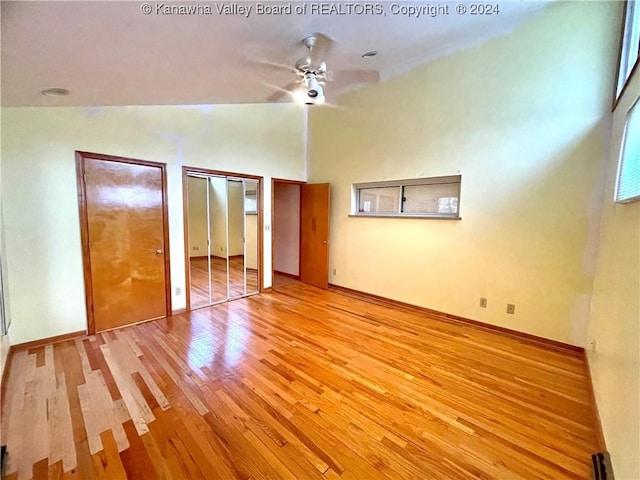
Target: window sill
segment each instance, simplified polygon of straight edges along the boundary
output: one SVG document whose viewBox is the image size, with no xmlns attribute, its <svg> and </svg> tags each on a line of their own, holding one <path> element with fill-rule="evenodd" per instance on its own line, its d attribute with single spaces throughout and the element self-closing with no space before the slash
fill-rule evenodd
<svg viewBox="0 0 640 480">
<path fill-rule="evenodd" d="M 356 218 L 391 218 L 414 219 L 428 219 L 451 220 L 460 220 L 463 219 L 459 216 L 430 215 L 402 215 L 392 214 L 388 215 L 380 214 L 350 214 L 349 217 Z"/>
<path fill-rule="evenodd" d="M 627 199 L 621 200 L 616 200 L 614 201 L 615 203 L 624 205 L 640 201 L 640 196 L 635 196 Z"/>
</svg>

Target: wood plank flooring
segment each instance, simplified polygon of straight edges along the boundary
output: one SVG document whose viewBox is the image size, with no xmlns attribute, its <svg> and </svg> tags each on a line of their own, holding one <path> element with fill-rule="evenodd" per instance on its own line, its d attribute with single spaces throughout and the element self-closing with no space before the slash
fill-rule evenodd
<svg viewBox="0 0 640 480">
<path fill-rule="evenodd" d="M 410 309 L 373 304 L 332 290 L 326 291 L 294 282 L 273 293 L 254 296 L 162 320 L 14 353 L 2 402 L 2 442 L 8 446 L 7 479 L 161 479 L 446 479 L 591 478 L 590 454 L 596 451 L 596 436 L 582 358 L 472 326 L 435 319 Z"/>
</svg>

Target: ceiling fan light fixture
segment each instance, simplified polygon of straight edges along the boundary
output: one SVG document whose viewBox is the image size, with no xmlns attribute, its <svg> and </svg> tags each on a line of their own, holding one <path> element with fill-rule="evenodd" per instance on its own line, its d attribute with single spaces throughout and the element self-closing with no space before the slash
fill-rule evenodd
<svg viewBox="0 0 640 480">
<path fill-rule="evenodd" d="M 320 105 L 325 103 L 325 99 L 323 89 L 319 84 L 316 93 L 315 91 L 315 96 L 310 96 L 307 88 L 305 84 L 302 84 L 299 88 L 292 92 L 291 93 L 296 103 L 303 105 Z"/>
<path fill-rule="evenodd" d="M 313 73 L 309 73 L 305 75 L 304 81 L 304 85 L 306 89 L 307 96 L 311 98 L 316 98 L 321 93 L 322 89 L 317 80 L 316 75 L 312 74 Z"/>
<path fill-rule="evenodd" d="M 325 99 L 323 91 L 321 87 L 320 86 L 315 97 L 311 97 L 308 95 L 306 96 L 304 104 L 308 105 L 321 105 L 325 103 Z"/>
<path fill-rule="evenodd" d="M 301 91 L 303 95 L 303 103 L 307 105 L 311 105 L 320 104 L 324 103 L 324 94 L 323 89 L 314 73 L 309 72 L 304 75 Z"/>
</svg>

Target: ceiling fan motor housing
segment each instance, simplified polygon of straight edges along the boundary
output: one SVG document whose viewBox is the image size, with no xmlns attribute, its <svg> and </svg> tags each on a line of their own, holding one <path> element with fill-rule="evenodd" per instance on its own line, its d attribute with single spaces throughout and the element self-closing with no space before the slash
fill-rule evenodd
<svg viewBox="0 0 640 480">
<path fill-rule="evenodd" d="M 297 60 L 295 67 L 296 71 L 302 76 L 304 76 L 309 73 L 313 74 L 317 77 L 323 77 L 326 73 L 326 62 L 321 62 L 318 64 L 313 64 L 309 57 L 304 57 Z"/>
</svg>

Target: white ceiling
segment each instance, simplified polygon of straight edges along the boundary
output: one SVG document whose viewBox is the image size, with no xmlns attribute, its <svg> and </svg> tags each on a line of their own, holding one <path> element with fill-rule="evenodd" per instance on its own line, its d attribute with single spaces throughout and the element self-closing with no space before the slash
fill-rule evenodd
<svg viewBox="0 0 640 480">
<path fill-rule="evenodd" d="M 383 80 L 444 55 L 482 43 L 493 37 L 507 33 L 546 7 L 550 2 L 537 0 L 499 1 L 499 15 L 458 15 L 455 10 L 457 2 L 382 2 L 383 15 L 256 15 L 256 2 L 203 2 L 187 4 L 211 7 L 212 15 L 164 15 L 156 13 L 156 6 L 164 2 L 150 2 L 153 12 L 146 16 L 141 11 L 142 1 L 1 1 L 2 106 L 78 106 L 261 103 L 276 91 L 273 86 L 283 86 L 295 79 L 295 75 L 268 65 L 260 60 L 291 65 L 306 52 L 299 40 L 312 33 L 321 32 L 336 41 L 326 60 L 329 69 L 335 71 L 335 80 L 324 87 L 327 101 L 358 85 L 346 85 L 339 80 L 341 69 L 375 69 Z M 411 18 L 391 13 L 392 3 L 406 6 L 449 5 L 449 16 Z M 217 6 L 252 6 L 250 17 L 217 14 Z M 66 88 L 72 92 L 68 97 L 45 97 L 39 92 L 50 87 Z M 265 0 L 272 5 L 309 5 L 314 2 L 280 2 Z M 368 50 L 379 50 L 379 56 L 366 60 L 360 55 Z M 333 2 L 334 8 L 340 8 L 340 2 Z"/>
</svg>

